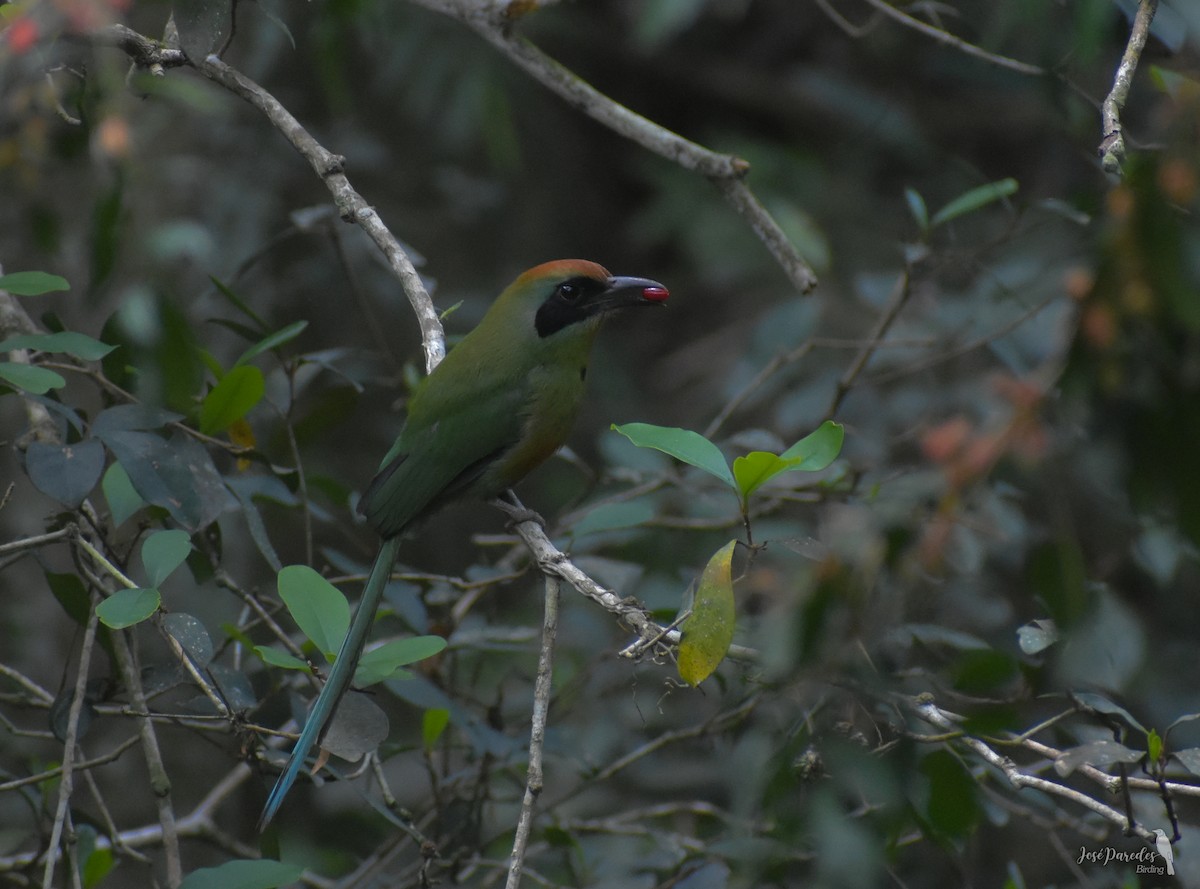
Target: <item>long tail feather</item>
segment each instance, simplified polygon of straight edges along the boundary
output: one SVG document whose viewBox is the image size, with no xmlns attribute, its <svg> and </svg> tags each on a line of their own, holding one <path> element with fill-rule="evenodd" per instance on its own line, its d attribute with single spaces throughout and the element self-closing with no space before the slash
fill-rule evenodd
<svg viewBox="0 0 1200 889">
<path fill-rule="evenodd" d="M 303 729 L 287 763 L 272 789 L 258 823 L 261 832 L 274 817 L 308 755 L 336 711 L 337 706 L 352 680 L 398 552 L 399 538 L 393 537 L 383 542 L 374 563 L 355 615 L 324 686 L 313 704 Z"/>
</svg>

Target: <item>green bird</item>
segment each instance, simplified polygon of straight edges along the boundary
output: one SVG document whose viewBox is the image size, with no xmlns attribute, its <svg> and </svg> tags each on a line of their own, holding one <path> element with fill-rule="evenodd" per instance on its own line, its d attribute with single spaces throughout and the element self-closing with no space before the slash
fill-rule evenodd
<svg viewBox="0 0 1200 889">
<path fill-rule="evenodd" d="M 417 388 L 409 402 L 406 423 L 357 507 L 383 540 L 345 640 L 287 763 L 270 794 L 259 822 L 260 830 L 273 818 L 311 749 L 318 742 L 351 681 L 397 555 L 401 532 L 452 500 L 467 497 L 490 499 L 504 492 L 550 456 L 565 442 L 581 404 L 591 346 L 606 314 L 625 307 L 662 304 L 669 296 L 667 288 L 650 279 L 614 276 L 597 263 L 581 260 L 558 260 L 528 269 L 501 293 L 480 322 Z"/>
</svg>

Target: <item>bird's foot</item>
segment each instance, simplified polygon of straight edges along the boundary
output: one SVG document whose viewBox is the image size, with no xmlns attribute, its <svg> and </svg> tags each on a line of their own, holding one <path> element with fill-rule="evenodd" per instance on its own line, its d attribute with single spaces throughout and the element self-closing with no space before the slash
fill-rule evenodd
<svg viewBox="0 0 1200 889">
<path fill-rule="evenodd" d="M 492 503 L 508 515 L 508 520 L 505 527 L 510 530 L 523 523 L 528 522 L 536 523 L 544 530 L 547 526 L 545 519 L 537 512 L 524 506 L 510 490 L 498 497 Z"/>
</svg>

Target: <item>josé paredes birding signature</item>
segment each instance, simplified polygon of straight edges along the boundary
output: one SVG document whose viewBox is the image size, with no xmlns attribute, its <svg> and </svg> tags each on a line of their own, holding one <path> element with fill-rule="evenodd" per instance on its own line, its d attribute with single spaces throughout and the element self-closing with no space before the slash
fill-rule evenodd
<svg viewBox="0 0 1200 889">
<path fill-rule="evenodd" d="M 259 823 L 263 828 L 274 816 L 307 757 L 329 723 L 351 681 L 397 554 L 400 536 L 407 527 L 452 500 L 465 497 L 492 498 L 505 491 L 554 453 L 566 440 L 581 403 L 591 346 L 605 316 L 621 308 L 663 304 L 670 294 L 662 284 L 645 278 L 614 276 L 597 263 L 581 260 L 558 260 L 528 269 L 501 293 L 480 322 L 418 387 L 409 402 L 406 423 L 359 502 L 359 509 L 383 540 L 348 632 L 290 756 L 267 801 Z"/>
</svg>

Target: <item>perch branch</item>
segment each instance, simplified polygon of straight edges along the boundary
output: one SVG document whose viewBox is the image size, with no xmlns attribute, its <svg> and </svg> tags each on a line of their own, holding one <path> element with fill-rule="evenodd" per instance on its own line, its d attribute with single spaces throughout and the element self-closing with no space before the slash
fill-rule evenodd
<svg viewBox="0 0 1200 889">
<path fill-rule="evenodd" d="M 1120 115 L 1128 96 L 1134 75 L 1149 34 L 1151 24 L 1158 6 L 1158 0 L 1140 0 L 1128 41 L 1115 75 L 1113 86 L 1101 105 L 1102 127 L 1102 138 L 1099 148 L 1104 170 L 1113 175 L 1119 175 L 1125 154 L 1125 140 Z"/>
</svg>

